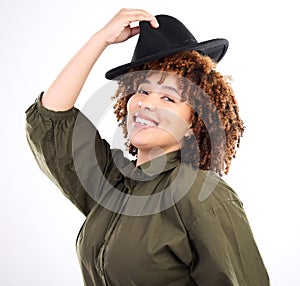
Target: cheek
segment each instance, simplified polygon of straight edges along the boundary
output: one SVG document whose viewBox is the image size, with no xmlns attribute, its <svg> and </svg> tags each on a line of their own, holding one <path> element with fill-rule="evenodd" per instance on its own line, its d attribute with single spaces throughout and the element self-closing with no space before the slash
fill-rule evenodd
<svg viewBox="0 0 300 286">
<path fill-rule="evenodd" d="M 192 125 L 193 116 L 194 112 L 194 110 L 191 106 L 187 106 L 186 116 L 186 120 L 190 127 L 190 125 Z"/>
<path fill-rule="evenodd" d="M 138 100 L 136 96 L 134 95 L 128 100 L 127 105 L 127 111 L 126 118 L 127 130 L 130 134 L 130 127 L 133 122 L 133 118 L 132 114 L 138 109 Z"/>
<path fill-rule="evenodd" d="M 180 110 L 180 112 L 178 114 L 181 119 L 189 126 L 192 124 L 192 119 L 193 109 L 189 106 L 183 106 Z"/>
<path fill-rule="evenodd" d="M 188 109 L 178 109 L 174 110 L 174 108 L 172 111 L 168 110 L 168 111 L 164 110 L 163 114 L 160 117 L 164 119 L 161 123 L 161 127 L 171 134 L 176 138 L 176 140 L 180 141 L 189 128 L 191 124 L 191 115 Z"/>
<path fill-rule="evenodd" d="M 127 109 L 128 113 L 130 113 L 137 109 L 138 107 L 138 99 L 136 95 L 134 95 L 128 100 L 127 105 Z"/>
</svg>

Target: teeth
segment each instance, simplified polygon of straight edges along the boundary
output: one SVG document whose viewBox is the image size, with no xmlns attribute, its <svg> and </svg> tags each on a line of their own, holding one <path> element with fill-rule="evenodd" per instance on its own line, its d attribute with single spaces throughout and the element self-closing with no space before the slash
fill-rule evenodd
<svg viewBox="0 0 300 286">
<path fill-rule="evenodd" d="M 138 123 L 140 123 L 147 126 L 152 127 L 157 126 L 157 124 L 151 121 L 147 120 L 143 118 L 137 117 L 135 121 Z"/>
</svg>

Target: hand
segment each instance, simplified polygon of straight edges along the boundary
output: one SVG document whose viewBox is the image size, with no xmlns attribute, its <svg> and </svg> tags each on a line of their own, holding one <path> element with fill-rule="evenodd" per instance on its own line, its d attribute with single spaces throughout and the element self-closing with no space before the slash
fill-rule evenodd
<svg viewBox="0 0 300 286">
<path fill-rule="evenodd" d="M 130 9 L 122 8 L 100 31 L 102 36 L 105 41 L 108 45 L 110 44 L 119 43 L 125 41 L 131 37 L 139 33 L 140 31 L 139 26 L 131 27 L 130 24 L 137 21 L 149 21 L 153 28 L 157 28 L 159 25 L 155 17 L 151 14 L 143 10 L 137 9 Z"/>
</svg>

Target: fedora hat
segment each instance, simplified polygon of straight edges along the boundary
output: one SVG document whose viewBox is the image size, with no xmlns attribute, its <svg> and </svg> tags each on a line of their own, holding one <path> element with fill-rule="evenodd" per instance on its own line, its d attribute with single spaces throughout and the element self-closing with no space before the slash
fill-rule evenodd
<svg viewBox="0 0 300 286">
<path fill-rule="evenodd" d="M 130 69 L 151 61 L 158 59 L 181 52 L 189 50 L 195 50 L 202 54 L 209 56 L 213 61 L 218 62 L 222 59 L 226 52 L 229 44 L 226 39 L 220 38 L 210 40 L 199 43 L 192 34 L 185 26 L 184 24 L 174 17 L 167 15 L 156 15 L 156 18 L 159 23 L 159 28 L 153 28 L 148 21 L 139 21 L 140 30 L 139 37 L 130 63 L 125 64 L 112 69 L 106 72 L 105 77 L 110 80 L 115 79 L 122 75 L 126 74 Z"/>
</svg>

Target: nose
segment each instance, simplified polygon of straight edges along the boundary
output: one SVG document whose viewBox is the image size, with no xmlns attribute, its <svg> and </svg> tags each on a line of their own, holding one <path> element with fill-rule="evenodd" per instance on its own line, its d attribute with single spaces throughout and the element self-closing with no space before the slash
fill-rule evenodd
<svg viewBox="0 0 300 286">
<path fill-rule="evenodd" d="M 143 97 L 139 99 L 138 103 L 138 107 L 141 109 L 147 109 L 152 111 L 155 110 L 157 105 L 155 101 L 156 101 L 156 97 L 155 96 L 152 92 L 147 95 L 148 96 L 143 96 Z"/>
</svg>

